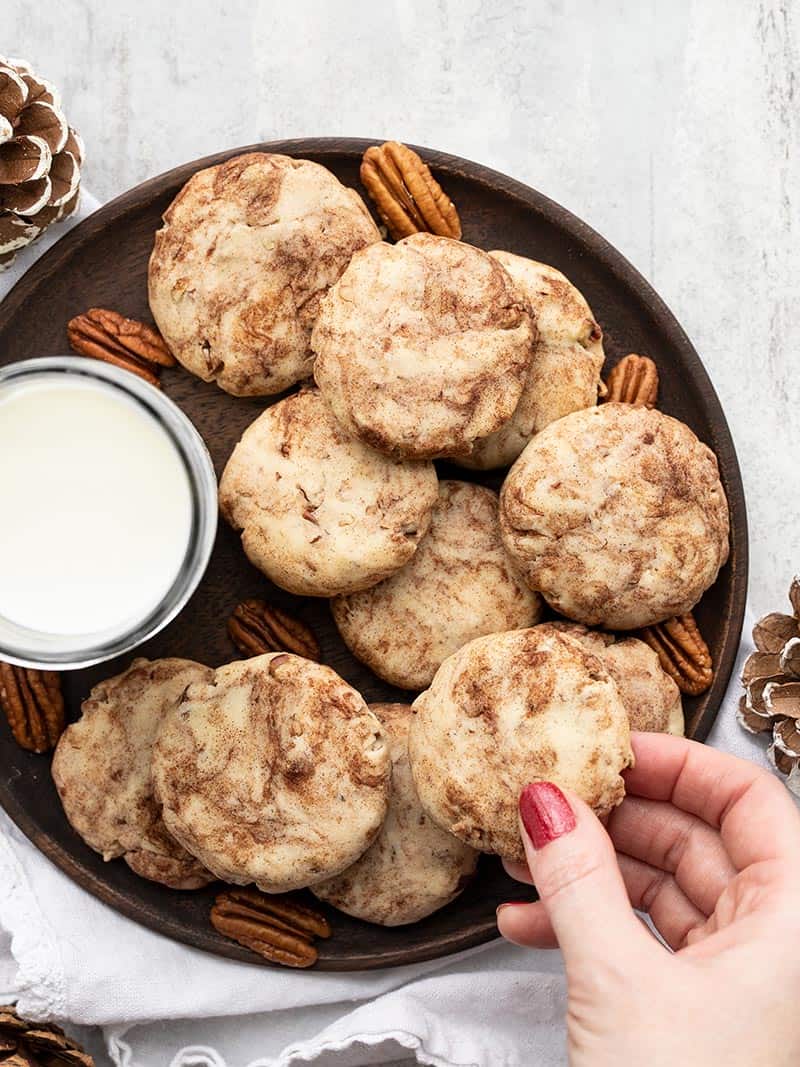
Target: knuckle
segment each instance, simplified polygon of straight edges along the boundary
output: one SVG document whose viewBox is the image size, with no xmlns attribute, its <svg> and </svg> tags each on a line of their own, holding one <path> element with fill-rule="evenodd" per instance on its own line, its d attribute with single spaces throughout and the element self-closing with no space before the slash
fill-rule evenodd
<svg viewBox="0 0 800 1067">
<path fill-rule="evenodd" d="M 545 870 L 537 871 L 536 884 L 537 891 L 543 899 L 552 900 L 569 890 L 573 890 L 592 880 L 601 868 L 602 862 L 598 857 L 580 854 L 571 854 L 548 864 Z"/>
<path fill-rule="evenodd" d="M 667 846 L 664 856 L 665 869 L 671 872 L 676 871 L 682 859 L 686 853 L 689 847 L 694 829 L 693 825 L 688 825 L 680 828 L 678 832 L 673 839 Z"/>
<path fill-rule="evenodd" d="M 643 911 L 649 913 L 656 900 L 667 884 L 667 880 L 668 876 L 665 871 L 656 870 L 643 891 L 641 897 L 638 907 Z"/>
</svg>

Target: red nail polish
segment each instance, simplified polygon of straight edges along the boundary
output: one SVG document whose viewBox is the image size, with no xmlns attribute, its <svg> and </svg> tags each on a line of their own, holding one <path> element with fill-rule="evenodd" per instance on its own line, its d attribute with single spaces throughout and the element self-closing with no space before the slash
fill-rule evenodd
<svg viewBox="0 0 800 1067">
<path fill-rule="evenodd" d="M 574 814 L 565 796 L 557 786 L 550 782 L 540 782 L 527 785 L 522 791 L 519 801 L 519 808 L 522 821 L 535 849 L 539 849 L 550 842 L 574 829 L 576 822 Z"/>
</svg>

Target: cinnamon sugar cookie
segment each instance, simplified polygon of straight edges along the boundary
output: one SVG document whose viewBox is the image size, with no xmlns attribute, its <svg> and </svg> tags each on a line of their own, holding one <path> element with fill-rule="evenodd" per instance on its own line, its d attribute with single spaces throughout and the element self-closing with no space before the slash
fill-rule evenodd
<svg viewBox="0 0 800 1067">
<path fill-rule="evenodd" d="M 343 272 L 353 253 L 381 238 L 361 198 L 318 163 L 255 151 L 198 172 L 189 180 L 164 214 L 164 226 L 157 232 L 149 267 L 149 300 L 153 315 L 174 356 L 192 373 L 237 396 L 276 394 L 310 375 L 313 361 L 309 340 L 321 297 Z"/>
<path fill-rule="evenodd" d="M 655 651 L 639 639 L 629 637 L 615 642 L 607 647 L 602 656 L 605 665 L 615 682 L 627 712 L 631 729 L 636 731 L 668 733 L 683 737 L 685 730 L 684 716 L 680 691 L 672 678 L 662 669 Z"/>
<path fill-rule="evenodd" d="M 601 386 L 600 374 L 604 361 L 601 329 L 584 297 L 561 272 L 548 265 L 503 251 L 492 251 L 491 255 L 501 262 L 530 306 L 536 323 L 538 334 L 522 395 L 511 418 L 492 434 L 476 443 L 471 455 L 461 462 L 467 467 L 487 469 L 511 465 L 531 438 L 552 422 L 574 411 L 595 406 Z"/>
<path fill-rule="evenodd" d="M 311 340 L 317 358 L 313 373 L 321 391 L 346 431 L 382 452 L 417 458 L 469 455 L 475 441 L 499 428 L 513 413 L 521 394 L 531 358 L 534 330 L 528 309 L 502 265 L 483 251 L 459 241 L 420 232 L 393 245 L 378 243 L 356 254 L 339 281 L 324 298 Z"/>
<path fill-rule="evenodd" d="M 656 410 L 609 402 L 599 407 L 573 413 L 549 425 L 530 442 L 512 468 L 501 491 L 500 517 L 504 543 L 532 588 L 538 590 L 556 611 L 582 623 L 616 629 L 635 629 L 690 611 L 714 580 L 728 556 L 729 514 L 715 456 L 686 425 Z"/>
<path fill-rule="evenodd" d="M 356 860 L 376 838 L 386 814 L 391 772 L 388 749 L 379 723 L 360 696 L 331 669 L 287 653 L 272 653 L 220 667 L 208 681 L 190 686 L 176 710 L 165 720 L 153 752 L 153 779 L 168 830 L 220 878 L 237 885 L 255 882 L 264 892 L 281 892 L 310 885 L 338 874 Z"/>
<path fill-rule="evenodd" d="M 601 660 L 573 636 L 537 627 L 477 638 L 443 662 L 429 689 L 415 700 L 408 750 L 415 784 L 424 809 L 442 827 L 475 848 L 521 861 L 525 858 L 518 830 L 517 801 L 526 783 L 545 779 L 574 790 L 601 816 L 623 800 L 625 784 L 619 773 L 633 762 L 627 715 L 616 687 Z"/>
<path fill-rule="evenodd" d="M 420 690 L 429 685 L 438 667 L 451 654 L 477 636 L 533 625 L 539 617 L 542 603 L 517 574 L 500 538 L 497 495 L 486 487 L 464 482 L 444 481 L 439 484 L 439 500 L 433 512 L 431 526 L 411 560 L 391 577 L 365 591 L 338 597 L 332 601 L 332 613 L 341 634 L 352 653 L 385 680 L 403 689 Z"/>
<path fill-rule="evenodd" d="M 108 860 L 121 856 L 138 875 L 177 889 L 197 889 L 215 878 L 169 834 L 154 796 L 151 777 L 151 753 L 158 729 L 190 684 L 211 678 L 213 671 L 193 661 L 172 658 L 156 660 L 136 659 L 124 673 L 96 685 L 82 707 L 82 718 L 68 727 L 61 737 L 52 761 L 52 774 L 68 820 L 88 845 Z"/>
<path fill-rule="evenodd" d="M 685 728 L 681 694 L 673 679 L 662 669 L 657 654 L 645 642 L 633 637 L 616 640 L 614 635 L 590 630 L 580 624 L 557 621 L 540 624 L 540 629 L 552 628 L 576 637 L 601 658 L 615 683 L 628 715 L 631 731 L 661 732 L 684 736 Z"/>
<path fill-rule="evenodd" d="M 431 512 L 437 498 L 437 477 L 432 463 L 386 457 L 349 436 L 336 421 L 317 390 L 304 390 L 269 407 L 245 432 L 227 464 L 220 483 L 219 499 L 223 516 L 242 533 L 242 545 L 250 561 L 281 587 L 301 595 L 328 596 L 369 588 L 400 568 L 411 558 L 429 526 Z"/>
<path fill-rule="evenodd" d="M 316 896 L 354 917 L 385 926 L 398 926 L 418 921 L 447 904 L 461 892 L 473 874 L 479 854 L 457 838 L 439 828 L 425 813 L 419 802 L 408 760 L 408 733 L 412 715 L 411 707 L 401 704 L 376 704 L 369 707 L 381 722 L 388 740 L 392 763 L 392 783 L 388 814 L 378 837 L 360 859 L 337 877 L 315 885 L 312 890 Z"/>
</svg>

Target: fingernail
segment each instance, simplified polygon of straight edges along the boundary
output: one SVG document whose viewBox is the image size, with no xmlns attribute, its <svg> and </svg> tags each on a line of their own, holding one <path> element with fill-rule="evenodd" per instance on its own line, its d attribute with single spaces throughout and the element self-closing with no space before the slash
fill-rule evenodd
<svg viewBox="0 0 800 1067">
<path fill-rule="evenodd" d="M 534 848 L 538 849 L 575 828 L 576 822 L 574 814 L 565 796 L 557 786 L 550 782 L 539 782 L 527 785 L 520 794 L 519 805 L 521 819 Z"/>
<path fill-rule="evenodd" d="M 530 904 L 533 901 L 520 900 L 515 901 L 509 901 L 501 903 L 496 909 L 496 915 L 499 915 L 502 909 L 510 907 L 516 907 Z"/>
</svg>

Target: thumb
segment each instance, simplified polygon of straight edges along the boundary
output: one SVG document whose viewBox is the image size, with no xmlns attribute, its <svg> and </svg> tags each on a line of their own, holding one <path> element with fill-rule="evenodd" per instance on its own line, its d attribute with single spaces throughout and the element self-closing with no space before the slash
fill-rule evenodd
<svg viewBox="0 0 800 1067">
<path fill-rule="evenodd" d="M 552 782 L 541 782 L 527 785 L 520 796 L 519 805 L 522 838 L 531 875 L 563 953 L 567 968 L 582 967 L 600 959 L 613 960 L 649 952 L 652 948 L 649 936 L 632 911 L 612 842 L 599 820 L 588 806 L 574 794 L 567 795 Z"/>
</svg>

